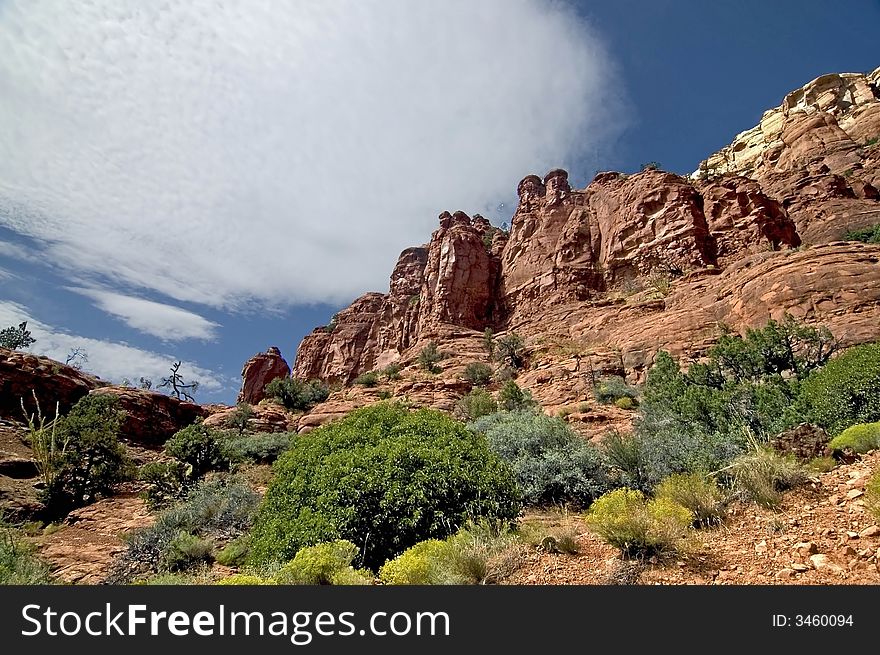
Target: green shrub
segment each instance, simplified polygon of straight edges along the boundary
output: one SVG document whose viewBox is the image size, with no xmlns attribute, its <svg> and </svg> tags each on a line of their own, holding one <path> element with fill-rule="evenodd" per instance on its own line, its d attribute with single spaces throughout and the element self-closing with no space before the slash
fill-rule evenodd
<svg viewBox="0 0 880 655">
<path fill-rule="evenodd" d="M 440 352 L 436 343 L 431 341 L 419 352 L 418 361 L 421 368 L 426 371 L 433 374 L 439 373 L 441 369 L 437 364 L 444 358 L 444 354 Z"/>
<path fill-rule="evenodd" d="M 504 365 L 506 365 L 516 370 L 521 369 L 525 364 L 525 349 L 523 340 L 516 332 L 512 332 L 494 340 L 494 348 L 495 358 Z"/>
<path fill-rule="evenodd" d="M 212 429 L 201 422 L 197 422 L 176 432 L 165 444 L 165 452 L 192 468 L 192 476 L 199 477 L 208 471 L 225 468 L 228 462 Z"/>
<path fill-rule="evenodd" d="M 524 503 L 528 505 L 543 505 L 566 502 L 585 505 L 609 489 L 600 453 L 561 419 L 527 411 L 495 413 L 477 420 L 468 427 L 485 435 L 491 449 L 510 465 L 515 472 Z"/>
<path fill-rule="evenodd" d="M 494 359 L 495 349 L 495 342 L 494 335 L 493 331 L 491 327 L 487 327 L 484 331 L 483 339 L 483 343 L 486 350 L 490 359 Z"/>
<path fill-rule="evenodd" d="M 714 479 L 697 473 L 672 475 L 661 482 L 655 489 L 655 499 L 667 499 L 693 512 L 695 524 L 705 526 L 720 522 L 726 514 L 726 497 Z"/>
<path fill-rule="evenodd" d="M 300 549 L 292 560 L 280 568 L 273 579 L 274 584 L 313 585 L 360 585 L 372 583 L 372 576 L 364 572 L 355 570 L 352 563 L 358 554 L 358 547 L 346 540 L 336 540 Z"/>
<path fill-rule="evenodd" d="M 871 423 L 853 425 L 847 428 L 833 439 L 829 442 L 829 448 L 835 452 L 839 452 L 849 448 L 856 453 L 862 454 L 875 449 L 880 448 L 880 422 Z"/>
<path fill-rule="evenodd" d="M 386 390 L 380 390 L 377 395 L 380 400 L 388 400 L 392 398 L 394 394 L 390 391 Z"/>
<path fill-rule="evenodd" d="M 250 545 L 247 535 L 243 535 L 226 544 L 216 555 L 216 560 L 219 564 L 230 567 L 234 566 L 237 567 L 243 565 L 246 560 Z"/>
<path fill-rule="evenodd" d="M 293 378 L 284 377 L 274 379 L 267 384 L 264 392 L 266 396 L 275 400 L 286 408 L 295 411 L 307 411 L 317 404 L 326 400 L 329 395 L 329 388 L 323 382 L 316 380 L 304 381 Z"/>
<path fill-rule="evenodd" d="M 224 421 L 224 426 L 229 429 L 237 432 L 238 436 L 242 436 L 248 429 L 250 420 L 254 414 L 253 410 L 249 404 L 245 402 L 241 402 L 236 405 L 235 410 L 226 417 Z"/>
<path fill-rule="evenodd" d="M 155 510 L 167 507 L 184 497 L 193 481 L 191 476 L 192 470 L 190 466 L 178 461 L 171 462 L 151 462 L 140 467 L 138 474 L 139 479 L 148 485 L 143 495 L 149 507 Z"/>
<path fill-rule="evenodd" d="M 53 582 L 48 566 L 35 554 L 35 548 L 19 535 L 16 530 L 5 525 L 0 525 L 0 585 L 45 585 Z"/>
<path fill-rule="evenodd" d="M 594 393 L 596 400 L 601 403 L 608 404 L 613 404 L 624 398 L 629 399 L 633 407 L 638 396 L 638 389 L 629 385 L 622 377 L 616 376 L 612 376 L 601 381 L 595 386 Z"/>
<path fill-rule="evenodd" d="M 57 451 L 51 465 L 55 473 L 43 493 L 43 498 L 50 516 L 61 516 L 73 509 L 93 501 L 100 495 L 110 494 L 117 484 L 132 477 L 134 470 L 117 436 L 126 413 L 118 409 L 117 399 L 107 395 L 89 394 L 78 401 L 58 423 L 57 430 L 59 443 L 65 444 L 63 450 Z"/>
<path fill-rule="evenodd" d="M 537 403 L 533 398 L 530 392 L 519 387 L 513 379 L 505 381 L 499 394 L 499 405 L 506 411 L 518 411 L 525 410 L 537 407 Z"/>
<path fill-rule="evenodd" d="M 873 244 L 880 244 L 880 224 L 873 225 L 875 226 L 857 230 L 848 231 L 843 239 L 850 241 L 858 241 Z"/>
<path fill-rule="evenodd" d="M 467 365 L 464 377 L 470 383 L 475 386 L 484 386 L 491 381 L 493 372 L 491 367 L 484 363 L 480 362 L 472 362 Z"/>
<path fill-rule="evenodd" d="M 587 524 L 601 539 L 620 549 L 625 556 L 645 556 L 675 551 L 679 543 L 688 534 L 688 529 L 695 520 L 691 511 L 667 498 L 659 498 L 648 501 L 640 491 L 623 488 L 612 491 L 599 498 L 591 507 L 587 517 Z"/>
<path fill-rule="evenodd" d="M 202 562 L 209 562 L 213 560 L 213 546 L 210 541 L 181 530 L 172 537 L 162 555 L 162 568 L 169 571 L 177 571 L 184 570 Z"/>
<path fill-rule="evenodd" d="M 725 473 L 733 482 L 733 486 L 747 498 L 764 507 L 772 509 L 778 507 L 782 499 L 782 492 L 800 485 L 807 479 L 806 470 L 793 456 L 781 454 L 767 446 L 754 444 L 751 451 L 738 457 L 726 468 Z"/>
<path fill-rule="evenodd" d="M 454 531 L 469 517 L 516 518 L 520 508 L 515 478 L 509 467 L 490 451 L 484 438 L 468 431 L 464 425 L 435 410 L 410 411 L 396 403 L 380 403 L 353 411 L 343 419 L 317 428 L 305 439 L 296 440 L 290 450 L 280 458 L 253 531 L 250 563 L 258 565 L 288 559 L 300 549 L 317 543 L 343 539 L 364 545 L 363 564 L 374 570 L 391 558 L 424 539 L 444 537 Z"/>
<path fill-rule="evenodd" d="M 467 394 L 458 400 L 456 407 L 456 415 L 464 420 L 469 421 L 491 414 L 497 411 L 498 407 L 497 403 L 490 393 L 480 387 L 472 390 Z"/>
<path fill-rule="evenodd" d="M 634 409 L 637 405 L 636 401 L 629 397 L 621 397 L 614 401 L 614 405 L 620 409 L 626 410 L 630 410 Z"/>
<path fill-rule="evenodd" d="M 376 387 L 379 383 L 379 373 L 375 371 L 368 371 L 357 376 L 354 380 L 355 384 L 369 388 Z"/>
<path fill-rule="evenodd" d="M 876 471 L 867 484 L 865 490 L 865 495 L 866 507 L 873 517 L 876 523 L 880 523 L 880 471 Z"/>
<path fill-rule="evenodd" d="M 398 380 L 400 377 L 400 373 L 402 368 L 399 364 L 395 363 L 391 363 L 385 367 L 381 372 L 388 381 Z"/>
<path fill-rule="evenodd" d="M 16 350 L 26 350 L 37 340 L 31 336 L 31 332 L 27 328 L 27 321 L 23 321 L 17 327 L 10 326 L 0 331 L 0 347 Z"/>
<path fill-rule="evenodd" d="M 245 574 L 234 574 L 234 575 L 221 579 L 215 584 L 225 586 L 256 586 L 275 584 L 269 580 L 253 575 Z"/>
<path fill-rule="evenodd" d="M 291 440 L 295 437 L 295 433 L 262 433 L 240 436 L 230 436 L 218 439 L 223 461 L 235 462 L 272 463 L 291 446 Z"/>
<path fill-rule="evenodd" d="M 431 539 L 418 543 L 406 550 L 395 558 L 386 562 L 379 570 L 379 578 L 384 584 L 395 585 L 429 585 L 444 584 L 446 579 L 444 562 L 448 559 L 449 549 L 449 542 L 435 539 Z"/>
<path fill-rule="evenodd" d="M 261 498 L 249 487 L 236 479 L 203 482 L 191 490 L 185 500 L 161 513 L 153 526 L 132 533 L 127 539 L 127 548 L 121 559 L 116 578 L 123 581 L 138 573 L 165 570 L 172 543 L 179 533 L 187 533 L 209 540 L 221 539 L 228 540 L 241 536 L 250 528 Z"/>
<path fill-rule="evenodd" d="M 830 361 L 821 369 L 810 374 L 801 384 L 799 402 L 814 424 L 819 425 L 835 435 L 852 425 L 880 421 L 880 342 L 850 348 Z"/>
</svg>

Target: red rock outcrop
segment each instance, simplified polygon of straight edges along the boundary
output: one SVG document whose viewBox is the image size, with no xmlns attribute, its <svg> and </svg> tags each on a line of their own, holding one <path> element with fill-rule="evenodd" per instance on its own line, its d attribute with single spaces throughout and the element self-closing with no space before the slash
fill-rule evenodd
<svg viewBox="0 0 880 655">
<path fill-rule="evenodd" d="M 738 135 L 731 144 L 701 163 L 694 177 L 711 178 L 718 175 L 740 174 L 757 180 L 766 194 L 783 204 L 805 244 L 822 243 L 842 238 L 847 231 L 866 227 L 880 222 L 880 205 L 877 201 L 880 170 L 877 165 L 880 130 L 880 68 L 867 75 L 851 73 L 824 75 L 787 95 L 780 106 L 765 112 L 759 125 Z"/>
<path fill-rule="evenodd" d="M 741 331 L 789 313 L 808 322 L 825 323 L 846 345 L 880 338 L 880 248 L 863 244 L 838 242 L 847 231 L 880 223 L 880 142 L 880 68 L 869 76 L 850 74 L 824 76 L 787 96 L 780 107 L 765 114 L 760 126 L 738 136 L 732 145 L 709 158 L 693 176 L 685 177 L 650 168 L 637 174 L 601 173 L 584 189 L 572 189 L 564 169 L 523 178 L 517 189 L 520 200 L 507 235 L 480 217 L 445 213 L 427 246 L 405 250 L 393 272 L 389 294 L 367 294 L 338 315 L 334 331 L 317 330 L 302 342 L 293 375 L 350 383 L 357 374 L 397 361 L 410 372 L 390 393 L 449 410 L 458 384 L 446 375 L 486 356 L 478 351 L 483 328 L 490 327 L 497 333 L 514 330 L 526 338 L 532 368 L 519 374 L 545 407 L 560 409 L 589 397 L 594 374 L 622 374 L 641 380 L 659 348 L 687 357 L 700 357 L 717 339 L 721 322 Z M 300 420 L 307 429 L 371 399 L 370 393 L 344 391 Z M 415 365 L 419 351 L 430 340 L 450 354 L 438 376 L 424 376 Z M 541 350 L 553 341 L 567 345 L 547 360 Z"/>
<path fill-rule="evenodd" d="M 0 417 L 9 418 L 18 421 L 23 419 L 21 404 L 22 398 L 29 413 L 35 410 L 33 396 L 35 392 L 43 415 L 53 417 L 57 403 L 62 414 L 66 412 L 80 399 L 92 390 L 107 384 L 95 377 L 46 357 L 34 355 L 29 353 L 0 348 Z"/>
<path fill-rule="evenodd" d="M 199 418 L 206 416 L 209 412 L 197 404 L 183 401 L 156 391 L 127 387 L 110 386 L 92 390 L 91 394 L 112 396 L 117 399 L 120 408 L 127 413 L 119 434 L 123 439 L 135 444 L 152 447 L 161 445 L 177 431 L 192 424 Z"/>
<path fill-rule="evenodd" d="M 252 432 L 266 432 L 270 433 L 279 432 L 295 431 L 297 426 L 297 417 L 278 405 L 270 404 L 252 406 L 252 415 L 249 419 L 247 429 Z M 213 413 L 204 420 L 204 426 L 220 429 L 227 429 L 226 421 L 236 412 L 236 407 L 230 407 Z"/>
<path fill-rule="evenodd" d="M 264 390 L 266 385 L 273 380 L 279 378 L 289 377 L 291 373 L 290 367 L 277 347 L 272 346 L 264 353 L 259 353 L 247 361 L 244 365 L 241 373 L 242 379 L 242 386 L 237 401 L 252 404 L 256 404 L 266 397 Z"/>
</svg>

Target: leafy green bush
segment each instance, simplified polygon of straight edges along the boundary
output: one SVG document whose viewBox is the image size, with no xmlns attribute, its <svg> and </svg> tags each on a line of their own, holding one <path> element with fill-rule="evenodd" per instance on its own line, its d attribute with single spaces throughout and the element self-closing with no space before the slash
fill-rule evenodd
<svg viewBox="0 0 880 655">
<path fill-rule="evenodd" d="M 364 585 L 372 583 L 372 575 L 353 568 L 352 563 L 358 554 L 358 547 L 346 540 L 336 540 L 300 549 L 292 560 L 280 568 L 272 580 L 277 584 L 310 585 Z"/>
<path fill-rule="evenodd" d="M 223 459 L 230 462 L 272 463 L 291 446 L 291 440 L 295 437 L 295 433 L 284 432 L 282 433 L 262 433 L 240 436 L 230 436 L 219 438 L 219 444 Z"/>
<path fill-rule="evenodd" d="M 655 499 L 667 499 L 690 510 L 693 514 L 695 523 L 699 525 L 706 526 L 720 522 L 726 514 L 726 498 L 724 493 L 713 478 L 709 478 L 698 473 L 672 475 L 661 482 L 655 489 Z"/>
<path fill-rule="evenodd" d="M 355 384 L 369 388 L 376 387 L 379 383 L 379 373 L 375 371 L 368 371 L 357 376 L 354 380 Z"/>
<path fill-rule="evenodd" d="M 162 555 L 162 569 L 170 571 L 177 571 L 184 570 L 202 562 L 209 562 L 213 560 L 213 547 L 210 541 L 181 530 L 172 537 Z"/>
<path fill-rule="evenodd" d="M 317 428 L 305 439 L 300 439 L 276 462 L 274 475 L 253 530 L 250 562 L 257 565 L 291 558 L 300 548 L 342 538 L 364 545 L 363 563 L 374 571 L 389 558 L 424 539 L 444 537 L 454 531 L 470 517 L 515 518 L 520 508 L 515 478 L 509 467 L 490 451 L 483 437 L 474 434 L 443 413 L 424 409 L 411 412 L 397 403 L 380 403 L 353 411 L 343 419 Z"/>
<path fill-rule="evenodd" d="M 43 498 L 50 516 L 61 516 L 75 508 L 94 501 L 98 496 L 111 493 L 117 484 L 132 477 L 134 470 L 117 436 L 126 413 L 118 409 L 118 401 L 113 396 L 89 394 L 78 401 L 66 416 L 59 420 L 57 427 L 57 439 L 65 446 L 60 451 L 56 451 L 50 465 L 54 473 L 43 493 Z"/>
<path fill-rule="evenodd" d="M 226 468 L 228 462 L 213 430 L 201 422 L 197 422 L 176 432 L 165 444 L 165 452 L 192 468 L 192 476 L 198 477 L 211 470 Z"/>
<path fill-rule="evenodd" d="M 609 489 L 600 453 L 561 419 L 527 411 L 497 413 L 478 419 L 468 427 L 485 435 L 491 449 L 509 464 L 515 472 L 524 503 L 528 505 L 545 505 L 554 503 L 569 502 L 585 505 Z"/>
<path fill-rule="evenodd" d="M 395 585 L 430 585 L 443 584 L 446 580 L 444 562 L 449 558 L 449 542 L 435 539 L 420 542 L 409 548 L 395 558 L 386 562 L 379 570 L 379 578 L 384 584 Z"/>
<path fill-rule="evenodd" d="M 596 400 L 601 403 L 608 404 L 616 403 L 617 401 L 625 398 L 630 400 L 631 406 L 635 405 L 639 394 L 638 389 L 626 383 L 623 377 L 615 376 L 611 376 L 601 381 L 595 386 L 594 393 Z"/>
<path fill-rule="evenodd" d="M 720 434 L 702 434 L 675 420 L 656 420 L 656 414 L 651 414 L 651 421 L 643 419 L 635 433 L 610 433 L 602 441 L 601 450 L 609 467 L 612 486 L 619 485 L 649 492 L 662 480 L 674 474 L 706 471 L 719 469 L 747 449 L 747 436 L 741 432 L 728 435 Z"/>
<path fill-rule="evenodd" d="M 224 426 L 229 429 L 237 432 L 238 436 L 242 436 L 248 429 L 250 420 L 254 414 L 253 410 L 249 404 L 245 402 L 241 402 L 236 405 L 235 409 L 224 421 Z"/>
<path fill-rule="evenodd" d="M 247 535 L 243 535 L 226 544 L 216 555 L 216 561 L 220 564 L 226 566 L 240 566 L 244 564 L 246 560 L 250 545 Z"/>
<path fill-rule="evenodd" d="M 11 527 L 0 524 L 0 585 L 44 585 L 53 583 L 48 567 L 35 553 L 35 548 L 20 536 L 16 530 Z"/>
<path fill-rule="evenodd" d="M 476 388 L 471 390 L 468 394 L 460 398 L 456 405 L 456 415 L 464 420 L 469 421 L 491 414 L 497 411 L 498 407 L 497 403 L 490 393 L 484 389 L 480 388 Z"/>
<path fill-rule="evenodd" d="M 173 540 L 181 533 L 188 533 L 209 541 L 216 539 L 230 540 L 244 534 L 251 526 L 261 498 L 251 488 L 237 480 L 221 480 L 202 482 L 191 491 L 184 501 L 162 512 L 153 526 L 137 531 L 128 537 L 127 549 L 122 557 L 117 575 L 117 579 L 124 580 L 137 573 L 165 570 L 168 565 Z"/>
<path fill-rule="evenodd" d="M 530 391 L 522 389 L 518 386 L 514 380 L 510 379 L 505 382 L 499 394 L 499 405 L 506 411 L 518 411 L 525 410 L 537 407 L 537 403 L 533 398 Z"/>
<path fill-rule="evenodd" d="M 880 470 L 877 470 L 867 484 L 865 490 L 865 496 L 866 506 L 876 522 L 880 524 Z"/>
<path fill-rule="evenodd" d="M 848 349 L 830 361 L 822 369 L 812 372 L 802 383 L 798 400 L 813 423 L 819 425 L 835 435 L 852 425 L 880 421 L 880 343 L 872 343 Z"/>
<path fill-rule="evenodd" d="M 391 381 L 399 379 L 402 368 L 399 364 L 395 363 L 391 363 L 385 367 L 382 371 L 382 373 L 387 380 Z"/>
<path fill-rule="evenodd" d="M 777 508 L 782 501 L 782 492 L 802 484 L 807 478 L 806 470 L 792 455 L 783 455 L 765 445 L 753 444 L 751 451 L 738 457 L 723 471 L 733 481 L 733 486 L 747 498 L 764 507 Z"/>
<path fill-rule="evenodd" d="M 875 422 L 850 426 L 829 442 L 829 448 L 836 453 L 846 449 L 850 449 L 856 453 L 862 454 L 875 449 L 880 448 L 880 422 Z"/>
<path fill-rule="evenodd" d="M 475 386 L 484 386 L 490 382 L 492 378 L 493 372 L 492 368 L 488 365 L 482 362 L 472 362 L 467 365 L 464 376 L 468 382 Z"/>
<path fill-rule="evenodd" d="M 521 369 L 525 363 L 525 349 L 523 339 L 514 331 L 494 340 L 494 353 L 496 360 L 516 370 Z"/>
<path fill-rule="evenodd" d="M 858 241 L 873 244 L 880 244 L 880 224 L 873 225 L 875 226 L 857 230 L 848 231 L 843 239 L 850 241 Z"/>
<path fill-rule="evenodd" d="M 630 410 L 634 409 L 637 405 L 636 401 L 629 397 L 621 397 L 614 401 L 614 405 L 620 409 L 626 410 Z"/>
<path fill-rule="evenodd" d="M 272 398 L 288 409 L 295 411 L 306 411 L 315 405 L 326 400 L 329 396 L 329 388 L 323 382 L 316 380 L 304 381 L 293 378 L 284 377 L 275 379 L 267 384 L 264 391 L 267 397 Z"/>
<path fill-rule="evenodd" d="M 587 516 L 587 524 L 601 539 L 620 549 L 625 556 L 644 556 L 674 551 L 694 521 L 694 516 L 691 511 L 667 498 L 658 498 L 648 501 L 640 491 L 623 488 L 609 492 L 594 502 Z"/>
<path fill-rule="evenodd" d="M 832 457 L 816 457 L 807 462 L 806 466 L 807 470 L 813 473 L 826 473 L 831 471 L 837 466 L 838 462 Z"/>
<path fill-rule="evenodd" d="M 144 497 L 149 507 L 154 510 L 167 507 L 184 497 L 193 481 L 191 476 L 192 470 L 190 466 L 178 461 L 171 462 L 151 462 L 139 468 L 138 477 L 148 485 L 144 493 Z"/>
<path fill-rule="evenodd" d="M 23 350 L 28 348 L 37 340 L 31 336 L 31 332 L 27 328 L 27 320 L 20 323 L 17 327 L 11 326 L 0 330 L 0 347 L 16 350 Z"/>
<path fill-rule="evenodd" d="M 433 374 L 439 373 L 441 369 L 437 364 L 444 358 L 444 354 L 440 352 L 436 343 L 431 341 L 419 352 L 418 361 L 421 368 L 426 371 Z"/>
</svg>

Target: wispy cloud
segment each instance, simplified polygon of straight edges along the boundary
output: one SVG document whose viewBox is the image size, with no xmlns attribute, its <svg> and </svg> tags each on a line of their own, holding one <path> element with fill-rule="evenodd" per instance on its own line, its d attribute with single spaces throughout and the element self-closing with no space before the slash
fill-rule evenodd
<svg viewBox="0 0 880 655">
<path fill-rule="evenodd" d="M 510 199 L 521 176 L 574 162 L 601 146 L 620 127 L 619 85 L 600 39 L 560 3 L 547 0 L 443 0 L 301 0 L 293 4 L 258 0 L 167 0 L 161 3 L 119 0 L 68 3 L 49 0 L 6 0 L 0 10 L 0 224 L 40 242 L 48 260 L 105 287 L 147 289 L 176 300 L 230 308 L 247 302 L 280 303 L 345 300 L 368 288 L 383 289 L 397 253 L 406 246 L 423 242 L 443 209 L 491 213 L 498 202 Z"/>
<path fill-rule="evenodd" d="M 0 326 L 16 325 L 22 321 L 28 320 L 28 329 L 36 340 L 29 351 L 63 362 L 72 349 L 79 348 L 87 353 L 88 359 L 84 369 L 106 380 L 119 383 L 124 379 L 135 381 L 142 376 L 157 382 L 169 374 L 169 365 L 175 360 L 170 356 L 137 348 L 121 343 L 78 336 L 41 322 L 33 317 L 28 307 L 12 302 L 0 301 Z M 188 380 L 198 380 L 202 389 L 208 391 L 218 391 L 228 388 L 233 382 L 214 372 L 189 362 L 183 362 L 180 373 Z"/>
<path fill-rule="evenodd" d="M 219 325 L 193 312 L 177 307 L 137 297 L 125 295 L 102 289 L 75 287 L 65 287 L 70 291 L 91 298 L 99 309 L 122 320 L 134 329 L 170 342 L 192 339 L 207 341 L 215 340 L 217 336 L 216 332 Z"/>
</svg>

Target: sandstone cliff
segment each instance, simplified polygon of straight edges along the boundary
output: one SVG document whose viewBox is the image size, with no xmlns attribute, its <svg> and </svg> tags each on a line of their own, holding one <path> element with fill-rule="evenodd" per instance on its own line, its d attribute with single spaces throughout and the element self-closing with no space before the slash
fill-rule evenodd
<svg viewBox="0 0 880 655">
<path fill-rule="evenodd" d="M 304 339 L 298 350 L 292 375 L 348 385 L 360 373 L 398 362 L 405 376 L 384 392 L 419 403 L 449 410 L 469 386 L 461 380 L 466 363 L 489 359 L 481 343 L 482 330 L 515 331 L 525 337 L 530 362 L 517 378 L 549 410 L 590 398 L 592 381 L 597 376 L 619 374 L 640 381 L 660 348 L 689 358 L 698 357 L 716 340 L 722 323 L 741 331 L 789 313 L 808 322 L 827 324 L 846 345 L 880 338 L 880 247 L 841 240 L 848 231 L 880 223 L 880 143 L 880 69 L 870 74 L 825 75 L 786 96 L 780 106 L 765 113 L 760 125 L 739 135 L 730 146 L 708 158 L 694 175 L 685 177 L 650 168 L 636 174 L 599 173 L 585 189 L 572 189 L 564 169 L 525 177 L 518 185 L 519 202 L 507 234 L 479 216 L 444 212 L 428 244 L 404 250 L 393 270 L 388 293 L 367 293 Z M 310 427 L 377 398 L 374 390 L 351 388 L 335 394 L 301 421 L 301 427 Z M 415 364 L 420 348 L 434 340 L 446 354 L 440 376 L 422 375 Z"/>
</svg>

